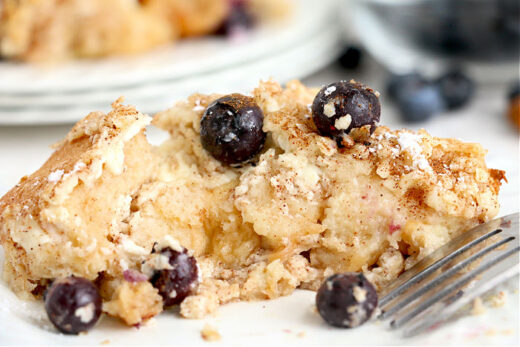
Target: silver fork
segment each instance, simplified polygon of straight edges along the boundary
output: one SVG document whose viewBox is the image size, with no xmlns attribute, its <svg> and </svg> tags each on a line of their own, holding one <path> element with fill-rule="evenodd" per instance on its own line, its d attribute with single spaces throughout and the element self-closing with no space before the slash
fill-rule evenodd
<svg viewBox="0 0 520 347">
<path fill-rule="evenodd" d="M 381 291 L 379 305 L 381 312 L 380 319 L 388 321 L 391 329 L 403 328 L 403 336 L 413 336 L 449 319 L 462 307 L 484 293 L 520 272 L 519 259 L 519 214 L 515 213 L 480 225 L 466 232 L 435 251 L 423 259 Z"/>
</svg>

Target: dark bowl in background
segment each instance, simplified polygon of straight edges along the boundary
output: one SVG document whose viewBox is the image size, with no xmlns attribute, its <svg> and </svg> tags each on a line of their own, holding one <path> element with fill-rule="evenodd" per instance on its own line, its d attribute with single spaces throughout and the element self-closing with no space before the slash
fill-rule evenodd
<svg viewBox="0 0 520 347">
<path fill-rule="evenodd" d="M 342 2 L 344 22 L 348 28 L 375 57 L 392 70 L 406 70 L 406 65 L 413 65 L 415 70 L 422 62 L 426 66 L 452 64 L 467 65 L 476 64 L 488 68 L 496 66 L 509 69 L 498 75 L 518 74 L 518 64 L 520 57 L 520 0 L 349 0 Z"/>
</svg>

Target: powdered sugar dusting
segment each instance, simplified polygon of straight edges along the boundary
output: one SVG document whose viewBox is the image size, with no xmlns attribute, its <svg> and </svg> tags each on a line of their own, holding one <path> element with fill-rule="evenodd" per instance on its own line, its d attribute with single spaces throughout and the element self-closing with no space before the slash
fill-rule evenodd
<svg viewBox="0 0 520 347">
<path fill-rule="evenodd" d="M 334 86 L 329 86 L 324 92 L 325 95 L 328 96 L 335 91 L 336 91 L 336 87 Z"/>
<path fill-rule="evenodd" d="M 193 107 L 193 111 L 197 111 L 196 112 L 204 110 L 205 108 L 204 106 L 200 105 L 200 99 L 197 99 L 195 102 L 195 106 Z"/>
<path fill-rule="evenodd" d="M 48 179 L 49 182 L 58 182 L 62 177 L 64 173 L 64 170 L 60 169 L 59 169 L 49 174 Z"/>
<path fill-rule="evenodd" d="M 409 153 L 413 160 L 413 165 L 419 169 L 425 171 L 432 170 L 430 165 L 428 161 L 422 152 L 422 148 L 420 144 L 421 136 L 413 133 L 403 132 L 397 137 L 397 141 L 401 149 L 401 151 L 405 151 Z"/>
<path fill-rule="evenodd" d="M 86 167 L 86 164 L 80 161 L 78 162 L 74 165 L 73 172 L 76 172 Z"/>
</svg>

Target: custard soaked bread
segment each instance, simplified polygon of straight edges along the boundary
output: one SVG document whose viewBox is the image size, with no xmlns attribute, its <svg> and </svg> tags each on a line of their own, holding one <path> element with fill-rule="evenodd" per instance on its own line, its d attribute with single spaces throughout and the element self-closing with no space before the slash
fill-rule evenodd
<svg viewBox="0 0 520 347">
<path fill-rule="evenodd" d="M 488 221 L 498 213 L 497 195 L 504 172 L 485 167 L 485 151 L 480 145 L 433 137 L 425 131 L 392 130 L 379 124 L 379 104 L 377 93 L 354 82 L 338 82 L 318 91 L 293 81 L 284 88 L 272 81 L 262 83 L 248 96 L 194 95 L 152 118 L 118 102 L 108 114 L 94 112 L 76 124 L 42 168 L 23 180 L 0 200 L 0 239 L 5 251 L 4 277 L 14 292 L 24 298 L 38 297 L 54 279 L 75 275 L 94 282 L 103 300 L 103 311 L 133 325 L 160 312 L 165 307 L 180 303 L 183 317 L 200 318 L 229 301 L 273 298 L 291 293 L 295 288 L 317 289 L 326 275 L 347 271 L 363 272 L 377 287 L 385 284 L 426 254 L 476 224 Z M 158 147 L 148 144 L 144 128 L 150 123 L 169 132 L 171 137 Z"/>
</svg>

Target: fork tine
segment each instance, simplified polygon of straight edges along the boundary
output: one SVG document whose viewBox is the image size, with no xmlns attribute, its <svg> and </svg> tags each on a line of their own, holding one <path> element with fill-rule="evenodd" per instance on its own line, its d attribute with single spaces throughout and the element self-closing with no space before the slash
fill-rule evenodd
<svg viewBox="0 0 520 347">
<path fill-rule="evenodd" d="M 385 319 L 404 308 L 409 304 L 429 291 L 453 276 L 462 269 L 479 258 L 499 247 L 515 239 L 515 238 L 511 236 L 487 247 L 464 260 L 432 280 L 428 283 L 412 293 L 388 309 L 383 311 L 381 318 Z M 459 255 L 462 252 L 458 252 Z"/>
<path fill-rule="evenodd" d="M 509 215 L 499 218 L 478 226 L 464 233 L 438 249 L 420 261 L 404 273 L 400 275 L 398 279 L 384 289 L 381 294 L 381 298 L 379 301 L 379 307 L 387 306 L 392 300 L 411 287 L 459 255 L 489 238 L 501 232 L 507 233 L 508 237 L 517 235 L 519 213 Z"/>
<path fill-rule="evenodd" d="M 463 234 L 449 243 L 443 246 L 432 253 L 419 262 L 406 272 L 400 276 L 398 280 L 386 290 L 390 291 L 380 299 L 380 307 L 385 306 L 392 300 L 416 283 L 420 281 L 433 272 L 460 254 L 489 238 L 501 232 L 503 230 L 493 228 L 489 229 L 487 225 L 480 225 L 475 228 L 478 233 L 471 230 Z M 472 233 L 473 239 L 468 242 L 468 233 Z"/>
<path fill-rule="evenodd" d="M 404 336 L 413 336 L 451 316 L 461 307 L 477 296 L 482 294 L 496 285 L 512 276 L 520 273 L 519 213 L 514 213 L 478 226 L 466 232 L 435 251 L 404 273 L 390 285 L 383 289 L 379 306 L 382 311 L 381 319 L 393 317 L 389 328 L 404 327 Z"/>
<path fill-rule="evenodd" d="M 520 252 L 520 247 L 517 247 L 496 257 L 492 262 L 484 264 L 479 268 L 479 272 L 471 276 L 467 274 L 469 279 L 462 279 L 459 285 L 463 285 L 462 281 L 469 282 L 476 276 L 482 273 L 482 278 L 472 287 L 466 290 L 460 291 L 460 295 L 457 295 L 456 299 L 443 302 L 426 310 L 414 320 L 410 319 L 407 325 L 404 321 L 401 326 L 406 325 L 402 335 L 407 337 L 414 336 L 439 323 L 446 320 L 452 316 L 462 307 L 499 284 L 514 276 L 519 274 L 518 259 L 518 252 Z M 517 254 L 515 258 L 510 256 Z M 453 287 L 457 286 L 454 283 Z M 446 291 L 450 290 L 447 287 Z"/>
</svg>

